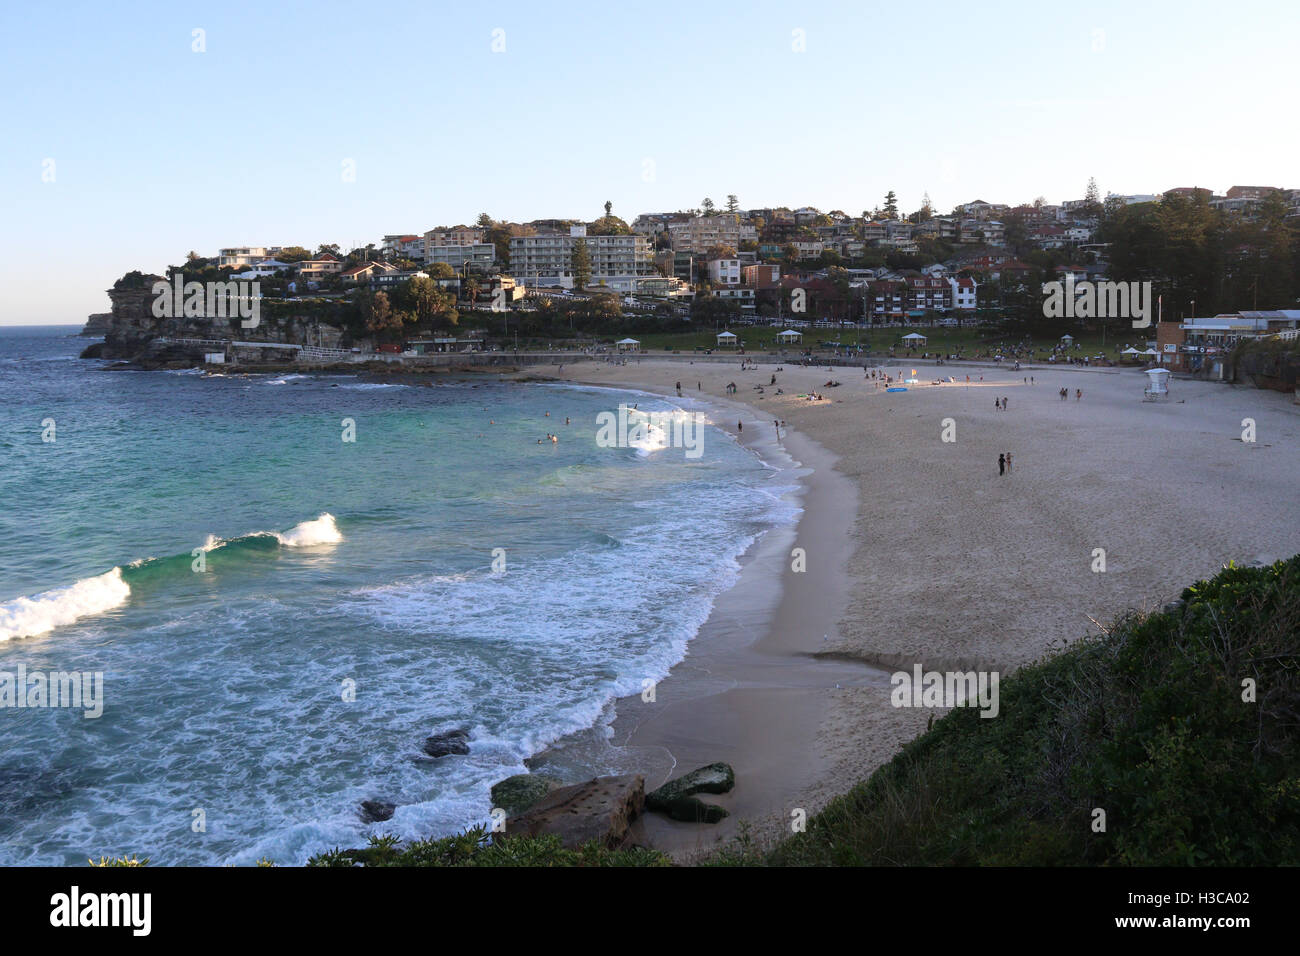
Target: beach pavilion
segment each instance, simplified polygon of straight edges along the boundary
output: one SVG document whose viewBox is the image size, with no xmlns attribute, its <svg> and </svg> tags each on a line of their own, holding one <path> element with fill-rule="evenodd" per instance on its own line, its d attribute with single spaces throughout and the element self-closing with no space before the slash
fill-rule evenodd
<svg viewBox="0 0 1300 956">
<path fill-rule="evenodd" d="M 639 347 L 641 343 L 637 340 L 629 337 L 616 342 L 617 351 L 622 352 L 634 352 L 639 351 Z"/>
<path fill-rule="evenodd" d="M 914 332 L 902 337 L 902 341 L 909 346 L 918 345 L 924 345 L 928 342 L 926 336 Z"/>
<path fill-rule="evenodd" d="M 1074 343 L 1074 337 L 1069 334 L 1064 334 L 1060 339 L 1060 341 L 1065 343 L 1068 345 Z"/>
<path fill-rule="evenodd" d="M 735 334 L 725 330 L 717 335 L 717 347 L 736 347 L 738 343 L 738 338 Z"/>
<path fill-rule="evenodd" d="M 800 343 L 802 339 L 802 333 L 792 329 L 788 329 L 777 334 L 776 339 L 779 344 L 785 344 L 796 345 Z"/>
</svg>

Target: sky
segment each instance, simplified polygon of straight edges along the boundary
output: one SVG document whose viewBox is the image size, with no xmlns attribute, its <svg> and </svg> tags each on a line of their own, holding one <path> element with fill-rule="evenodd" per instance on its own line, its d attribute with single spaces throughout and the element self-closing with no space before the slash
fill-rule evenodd
<svg viewBox="0 0 1300 956">
<path fill-rule="evenodd" d="M 918 208 L 925 193 L 942 213 L 973 199 L 1010 203 L 1081 198 L 1091 176 L 1103 193 L 1156 193 L 1175 186 L 1204 186 L 1221 193 L 1234 184 L 1300 187 L 1300 123 L 1295 122 L 1300 6 L 1292 0 L 1215 2 L 879 2 L 596 3 L 265 3 L 4 4 L 0 12 L 0 325 L 74 323 L 110 307 L 104 290 L 131 268 L 151 272 L 233 245 L 358 245 L 489 215 L 502 219 L 598 218 L 607 199 L 624 219 L 738 197 L 742 208 L 809 205 L 860 215 L 895 190 L 904 213 Z"/>
</svg>

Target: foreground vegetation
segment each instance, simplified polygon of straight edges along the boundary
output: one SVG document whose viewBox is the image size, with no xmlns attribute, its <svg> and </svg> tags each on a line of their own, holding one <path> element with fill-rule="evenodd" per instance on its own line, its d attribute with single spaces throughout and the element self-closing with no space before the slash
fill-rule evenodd
<svg viewBox="0 0 1300 956">
<path fill-rule="evenodd" d="M 1211 580 L 1185 589 L 1181 603 L 1155 615 L 1125 617 L 1104 634 L 1021 670 L 1001 684 L 1001 716 L 983 720 L 976 709 L 956 708 L 869 778 L 809 820 L 808 829 L 764 853 L 739 844 L 714 862 L 783 865 L 1283 865 L 1300 863 L 1300 559 L 1300 555 L 1266 568 L 1228 567 Z"/>
</svg>

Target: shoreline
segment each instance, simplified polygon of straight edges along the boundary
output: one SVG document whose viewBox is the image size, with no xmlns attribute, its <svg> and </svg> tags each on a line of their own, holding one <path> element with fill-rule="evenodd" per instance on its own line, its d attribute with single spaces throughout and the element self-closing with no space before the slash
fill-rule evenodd
<svg viewBox="0 0 1300 956">
<path fill-rule="evenodd" d="M 674 776 L 726 756 L 722 745 L 736 749 L 736 789 L 712 800 L 735 812 L 721 824 L 678 824 L 648 815 L 642 834 L 681 859 L 711 849 L 748 813 L 753 836 L 776 835 L 793 800 L 811 813 L 888 761 L 943 710 L 891 707 L 887 673 L 899 669 L 1011 671 L 1069 643 L 1131 608 L 1158 609 L 1191 582 L 1212 576 L 1225 562 L 1262 563 L 1300 551 L 1300 529 L 1270 511 L 1292 499 L 1300 411 L 1284 393 L 1180 379 L 1169 402 L 1143 403 L 1141 372 L 1083 367 L 962 369 L 958 383 L 930 385 L 930 378 L 959 371 L 913 360 L 880 364 L 890 374 L 916 366 L 921 382 L 905 393 L 886 393 L 856 368 L 788 365 L 778 375 L 779 397 L 767 383 L 778 362 L 761 360 L 756 371 L 682 356 L 679 362 L 570 366 L 561 380 L 534 367 L 515 376 L 648 391 L 672 400 L 674 380 L 702 380 L 703 391 L 685 393 L 728 410 L 771 430 L 773 417 L 788 420 L 789 450 L 813 471 L 805 481 L 805 510 L 793 534 L 806 544 L 818 512 L 834 514 L 846 491 L 816 492 L 832 462 L 856 503 L 856 518 L 844 516 L 820 536 L 845 545 L 835 570 L 848 581 L 846 605 L 815 648 L 782 645 L 781 623 L 829 613 L 826 605 L 795 597 L 801 575 L 785 574 L 771 627 L 775 645 L 759 637 L 739 647 L 714 630 L 748 600 L 746 588 L 762 558 L 747 554 L 744 568 L 660 690 L 691 682 L 691 669 L 705 662 L 741 673 L 780 652 L 855 669 L 858 679 L 833 679 L 816 694 L 788 668 L 785 693 L 760 681 L 695 700 L 689 719 L 643 716 L 651 707 L 635 698 L 616 702 L 615 741 L 659 743 L 681 755 Z M 1255 417 L 1267 438 L 1248 445 L 1238 439 L 1243 416 Z M 746 780 L 774 782 L 764 814 Z M 741 731 L 781 714 L 791 715 L 768 736 Z M 1013 476 L 999 476 L 995 459 L 1006 449 L 1017 454 Z M 1094 573 L 1089 564 L 1097 546 L 1108 552 L 1107 573 Z M 942 420 L 958 422 L 959 441 L 940 441 Z M 989 409 L 989 398 L 1009 396 L 1008 411 Z M 729 379 L 740 387 L 735 397 L 721 395 Z M 813 390 L 825 396 L 814 403 L 797 396 Z M 661 782 L 646 772 L 647 791 Z"/>
<path fill-rule="evenodd" d="M 733 766 L 737 786 L 729 793 L 707 798 L 729 812 L 718 824 L 681 823 L 659 814 L 644 813 L 632 824 L 631 839 L 682 859 L 703 855 L 736 836 L 743 820 L 751 834 L 779 835 L 795 808 L 811 813 L 821 804 L 819 782 L 830 769 L 818 749 L 810 745 L 829 714 L 830 694 L 836 687 L 888 685 L 888 674 L 861 661 L 828 653 L 848 604 L 849 582 L 845 569 L 853 547 L 848 533 L 858 508 L 854 484 L 834 470 L 835 456 L 803 433 L 786 427 L 778 444 L 771 418 L 765 421 L 748 405 L 711 396 L 612 386 L 707 410 L 715 426 L 736 438 L 733 416 L 746 424 L 738 442 L 782 476 L 795 478 L 800 512 L 795 523 L 768 528 L 738 559 L 741 566 L 734 583 L 715 598 L 709 617 L 688 644 L 686 655 L 656 687 L 652 704 L 635 695 L 614 700 L 606 745 L 613 752 L 589 753 L 594 764 L 602 755 L 624 771 L 644 774 L 647 793 L 680 774 L 719 760 Z M 581 746 L 581 733 L 528 759 L 529 766 L 541 774 L 560 760 L 560 753 Z M 807 571 L 794 572 L 790 549 L 801 545 L 807 552 Z M 568 385 L 610 388 L 608 384 L 566 381 Z"/>
<path fill-rule="evenodd" d="M 645 775 L 647 793 L 680 774 L 720 760 L 733 766 L 737 786 L 729 793 L 707 797 L 730 814 L 717 824 L 682 823 L 655 813 L 643 813 L 632 825 L 629 838 L 685 861 L 706 854 L 738 835 L 742 821 L 751 835 L 772 839 L 784 834 L 791 810 L 802 809 L 810 815 L 832 795 L 822 784 L 831 766 L 813 742 L 830 714 L 831 695 L 838 687 L 888 687 L 888 673 L 860 660 L 828 651 L 839 639 L 838 626 L 848 607 L 850 582 L 845 569 L 854 549 L 850 535 L 859 506 L 854 484 L 834 469 L 837 457 L 801 431 L 786 425 L 778 443 L 773 423 L 748 404 L 716 396 L 622 384 L 547 377 L 559 384 L 625 391 L 704 410 L 714 424 L 782 476 L 794 478 L 800 512 L 794 524 L 770 527 L 738 559 L 741 566 L 733 585 L 717 595 L 708 618 L 690 641 L 685 655 L 656 686 L 652 704 L 635 695 L 614 700 L 611 719 L 594 729 L 609 728 L 602 746 L 579 734 L 550 746 L 527 761 L 533 773 L 574 764 L 575 749 L 590 761 Z M 793 571 L 791 548 L 805 548 L 807 571 Z M 738 438 L 733 417 L 746 425 Z"/>
</svg>

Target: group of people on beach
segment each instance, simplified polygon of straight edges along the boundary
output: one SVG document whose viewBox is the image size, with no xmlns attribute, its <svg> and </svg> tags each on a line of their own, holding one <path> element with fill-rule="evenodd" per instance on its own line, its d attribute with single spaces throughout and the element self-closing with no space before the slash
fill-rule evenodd
<svg viewBox="0 0 1300 956">
<path fill-rule="evenodd" d="M 1007 408 L 1007 404 L 1008 400 L 1006 396 L 999 399 L 995 397 L 995 409 L 1005 411 Z"/>
<path fill-rule="evenodd" d="M 1062 387 L 1059 391 L 1060 401 L 1067 401 L 1069 394 L 1069 389 L 1066 387 Z M 1081 400 L 1082 393 L 1081 389 L 1075 389 L 1075 395 L 1076 401 Z"/>
<path fill-rule="evenodd" d="M 1012 466 L 1012 455 L 1009 451 L 999 455 L 998 459 L 999 475 L 1002 476 L 1011 472 Z"/>
</svg>

